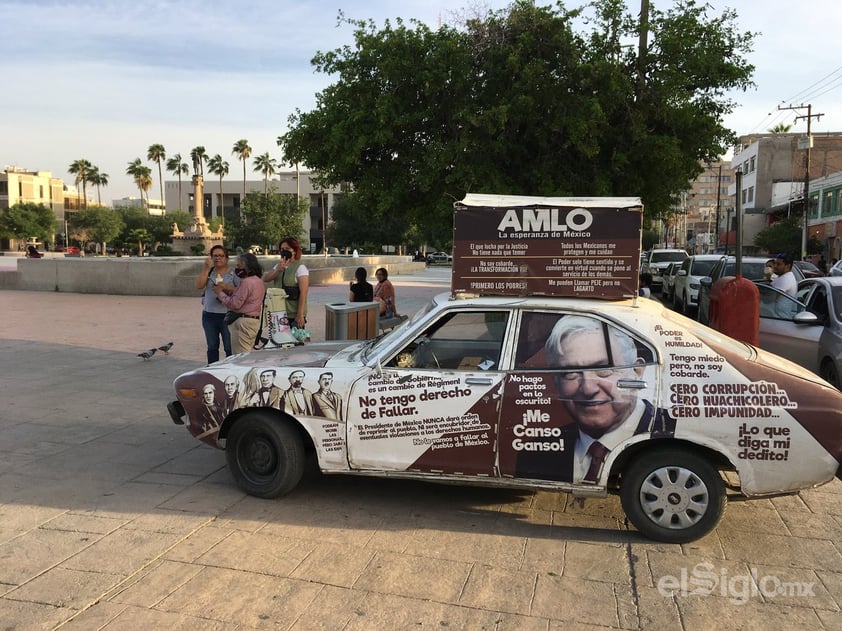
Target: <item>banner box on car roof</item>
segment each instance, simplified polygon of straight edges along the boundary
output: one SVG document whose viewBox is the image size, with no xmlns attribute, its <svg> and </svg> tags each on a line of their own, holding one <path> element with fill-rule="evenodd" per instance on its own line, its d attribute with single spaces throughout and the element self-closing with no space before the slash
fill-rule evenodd
<svg viewBox="0 0 842 631">
<path fill-rule="evenodd" d="M 640 198 L 560 198 L 468 194 L 463 200 L 454 204 L 454 238 L 452 292 L 486 295 L 539 295 L 573 297 L 619 298 L 637 295 L 643 209 Z"/>
</svg>

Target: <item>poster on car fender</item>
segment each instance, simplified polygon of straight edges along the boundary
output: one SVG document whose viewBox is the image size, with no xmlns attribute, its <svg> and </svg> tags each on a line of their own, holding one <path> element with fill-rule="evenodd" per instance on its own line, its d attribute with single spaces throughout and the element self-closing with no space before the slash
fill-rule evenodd
<svg viewBox="0 0 842 631">
<path fill-rule="evenodd" d="M 478 372 L 432 373 L 428 371 L 396 370 L 371 375 L 356 382 L 349 401 L 348 450 L 350 464 L 354 468 L 490 476 L 494 474 L 496 435 L 502 373 Z"/>
<path fill-rule="evenodd" d="M 639 198 L 550 198 L 488 195 L 468 195 L 454 206 L 453 292 L 486 295 L 536 295 L 602 298 L 620 298 L 636 295 L 638 286 L 643 208 Z"/>
</svg>

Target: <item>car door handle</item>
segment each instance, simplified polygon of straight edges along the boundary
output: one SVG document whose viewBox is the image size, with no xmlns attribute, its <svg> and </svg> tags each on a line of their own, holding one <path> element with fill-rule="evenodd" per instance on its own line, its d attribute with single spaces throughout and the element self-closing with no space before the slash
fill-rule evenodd
<svg viewBox="0 0 842 631">
<path fill-rule="evenodd" d="M 494 380 L 488 378 L 467 377 L 466 380 L 466 385 L 492 385 Z"/>
<path fill-rule="evenodd" d="M 647 387 L 647 383 L 645 381 L 637 380 L 626 380 L 622 379 L 617 381 L 617 385 L 622 388 L 639 389 L 644 389 Z"/>
</svg>

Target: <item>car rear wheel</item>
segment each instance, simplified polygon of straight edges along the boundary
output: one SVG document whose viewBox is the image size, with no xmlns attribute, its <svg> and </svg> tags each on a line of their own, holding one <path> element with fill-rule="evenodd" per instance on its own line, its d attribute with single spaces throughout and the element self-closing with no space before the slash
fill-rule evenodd
<svg viewBox="0 0 842 631">
<path fill-rule="evenodd" d="M 248 494 L 264 498 L 273 498 L 290 492 L 299 482 L 303 474 L 305 454 L 301 437 L 295 429 L 272 415 L 264 412 L 255 411 L 244 416 L 235 423 L 228 435 L 226 445 L 226 456 L 229 467 L 236 482 Z"/>
<path fill-rule="evenodd" d="M 726 503 L 725 485 L 717 469 L 701 457 L 689 451 L 678 448 L 660 448 L 646 451 L 634 460 L 623 473 L 620 496 L 623 508 L 629 519 L 640 532 L 650 539 L 671 543 L 684 543 L 696 540 L 712 531 L 723 517 Z"/>
</svg>

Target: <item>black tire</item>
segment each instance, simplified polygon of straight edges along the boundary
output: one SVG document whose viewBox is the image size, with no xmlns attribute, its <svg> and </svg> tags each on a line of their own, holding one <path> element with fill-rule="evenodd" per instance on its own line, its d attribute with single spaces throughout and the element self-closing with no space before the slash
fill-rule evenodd
<svg viewBox="0 0 842 631">
<path fill-rule="evenodd" d="M 295 428 L 267 412 L 254 411 L 238 420 L 230 430 L 226 444 L 226 456 L 229 467 L 236 482 L 248 494 L 263 498 L 274 498 L 290 492 L 300 482 L 304 469 L 305 453 L 301 437 Z"/>
<path fill-rule="evenodd" d="M 623 473 L 620 492 L 622 506 L 628 518 L 640 532 L 650 539 L 670 543 L 687 543 L 703 537 L 715 528 L 724 514 L 727 499 L 724 482 L 717 469 L 700 456 L 680 448 L 657 448 L 639 454 Z"/>
<path fill-rule="evenodd" d="M 840 389 L 839 375 L 835 365 L 832 359 L 825 359 L 822 364 L 820 370 L 820 376 L 838 389 Z"/>
</svg>

